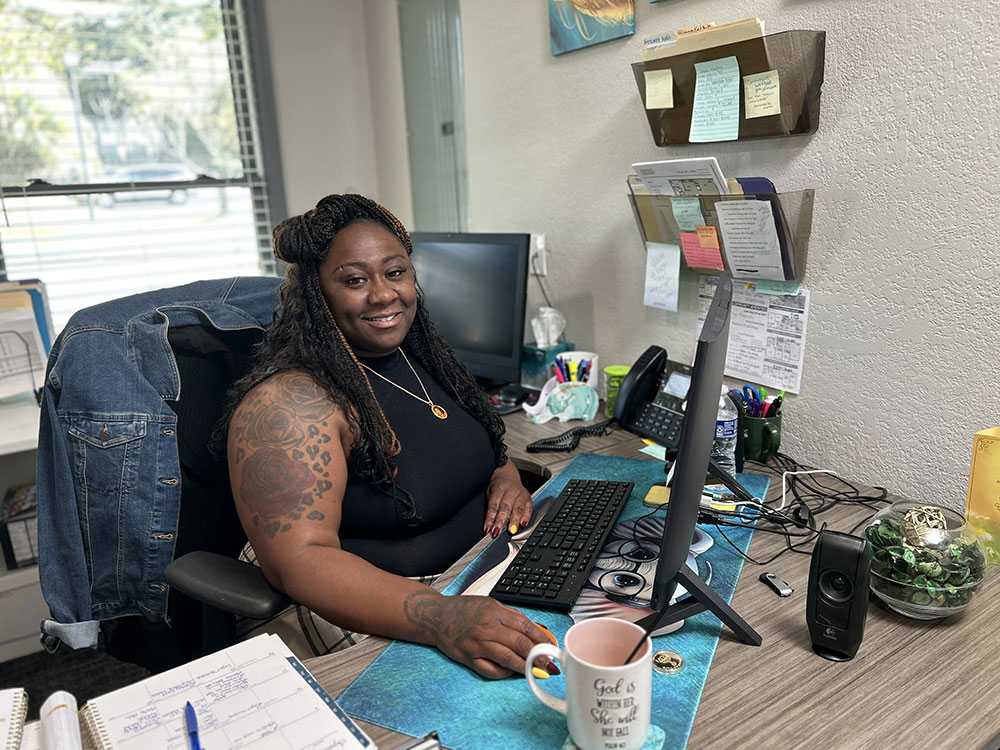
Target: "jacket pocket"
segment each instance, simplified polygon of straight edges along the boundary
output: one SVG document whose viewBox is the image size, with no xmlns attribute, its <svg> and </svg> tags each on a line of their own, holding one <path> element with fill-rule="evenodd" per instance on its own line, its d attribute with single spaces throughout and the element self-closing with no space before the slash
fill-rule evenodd
<svg viewBox="0 0 1000 750">
<path fill-rule="evenodd" d="M 69 433 L 73 447 L 74 465 L 78 486 L 83 485 L 89 494 L 114 495 L 126 492 L 134 486 L 137 478 L 140 452 L 147 429 L 147 419 L 136 415 L 112 416 L 106 418 L 75 418 L 70 422 Z"/>
</svg>

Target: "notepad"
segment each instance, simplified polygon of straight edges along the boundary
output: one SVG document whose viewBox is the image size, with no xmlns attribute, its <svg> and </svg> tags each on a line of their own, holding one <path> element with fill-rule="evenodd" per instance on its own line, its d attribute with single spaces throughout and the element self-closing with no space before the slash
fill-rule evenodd
<svg viewBox="0 0 1000 750">
<path fill-rule="evenodd" d="M 346 750 L 375 750 L 374 744 L 318 683 L 276 635 L 262 635 L 89 701 L 79 713 L 94 746 L 106 750 L 142 750 L 189 747 L 184 712 L 186 702 L 190 701 L 196 711 L 201 746 L 214 750 L 226 748 L 342 748 Z"/>
<path fill-rule="evenodd" d="M 22 734 L 28 705 L 26 692 L 22 688 L 0 689 L 0 750 L 16 750 L 20 747 Z"/>
<path fill-rule="evenodd" d="M 201 746 L 214 750 L 233 748 L 264 750 L 277 746 L 291 750 L 378 750 L 374 744 L 319 684 L 277 635 L 262 635 L 89 701 L 77 715 L 75 698 L 62 690 L 51 694 L 40 709 L 41 720 L 24 725 L 28 704 L 27 694 L 21 689 L 0 690 L 0 750 L 67 750 L 81 747 L 79 724 L 84 724 L 92 746 L 101 750 L 146 750 L 190 747 L 184 711 L 189 700 L 196 710 Z"/>
</svg>

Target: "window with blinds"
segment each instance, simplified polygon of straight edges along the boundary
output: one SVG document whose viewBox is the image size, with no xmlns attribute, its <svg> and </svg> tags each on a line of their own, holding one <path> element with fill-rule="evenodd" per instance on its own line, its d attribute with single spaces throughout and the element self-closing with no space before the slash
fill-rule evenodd
<svg viewBox="0 0 1000 750">
<path fill-rule="evenodd" d="M 277 272 L 270 251 L 271 218 L 257 122 L 244 13 L 239 0 L 0 0 L 0 183 L 3 199 L 0 220 L 0 280 L 41 279 L 45 284 L 57 332 L 77 309 L 119 296 L 204 279 Z"/>
</svg>

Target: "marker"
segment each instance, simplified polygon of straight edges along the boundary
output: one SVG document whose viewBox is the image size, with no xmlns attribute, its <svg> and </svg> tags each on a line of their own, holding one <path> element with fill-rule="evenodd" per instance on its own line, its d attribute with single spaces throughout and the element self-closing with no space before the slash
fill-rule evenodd
<svg viewBox="0 0 1000 750">
<path fill-rule="evenodd" d="M 577 380 L 577 375 L 579 364 L 577 361 L 573 360 L 568 363 L 569 373 L 569 380 L 573 381 Z"/>
<path fill-rule="evenodd" d="M 187 732 L 189 736 L 190 743 L 192 750 L 201 750 L 198 734 L 198 729 L 197 718 L 192 704 L 188 701 L 185 706 L 185 717 Z"/>
</svg>

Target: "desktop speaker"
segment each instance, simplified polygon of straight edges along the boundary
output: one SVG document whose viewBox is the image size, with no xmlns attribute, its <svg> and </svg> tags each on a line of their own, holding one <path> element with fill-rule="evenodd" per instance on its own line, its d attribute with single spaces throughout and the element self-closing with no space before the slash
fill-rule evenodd
<svg viewBox="0 0 1000 750">
<path fill-rule="evenodd" d="M 814 651 L 820 656 L 835 661 L 845 661 L 854 658 L 862 640 L 869 596 L 870 559 L 867 540 L 850 535 L 824 529 L 819 533 L 812 555 L 807 596 L 806 619 Z"/>
</svg>

